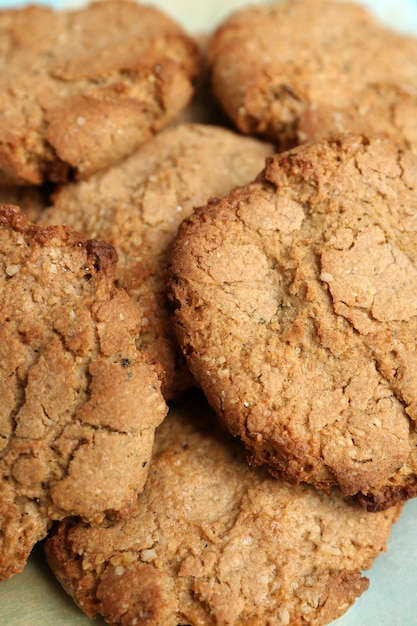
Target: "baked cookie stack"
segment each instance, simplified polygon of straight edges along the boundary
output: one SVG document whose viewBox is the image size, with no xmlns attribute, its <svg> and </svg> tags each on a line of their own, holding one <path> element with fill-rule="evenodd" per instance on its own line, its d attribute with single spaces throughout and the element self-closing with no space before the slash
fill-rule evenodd
<svg viewBox="0 0 417 626">
<path fill-rule="evenodd" d="M 59 581 L 88 617 L 102 616 L 108 624 L 155 626 L 324 626 L 344 613 L 369 584 L 362 574 L 384 548 L 404 502 L 417 495 L 417 254 L 417 134 L 417 40 L 389 31 L 358 5 L 327 0 L 288 0 L 242 9 L 225 20 L 203 46 L 159 10 L 127 0 L 107 0 L 71 12 L 35 7 L 0 12 L 1 99 L 5 113 L 0 124 L 0 335 L 0 577 L 5 579 L 22 570 L 35 543 L 45 539 L 46 558 Z"/>
</svg>

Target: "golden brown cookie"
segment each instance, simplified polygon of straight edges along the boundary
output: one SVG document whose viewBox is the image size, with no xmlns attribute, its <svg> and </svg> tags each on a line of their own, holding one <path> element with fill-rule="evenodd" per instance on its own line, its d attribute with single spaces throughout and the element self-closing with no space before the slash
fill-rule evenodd
<svg viewBox="0 0 417 626">
<path fill-rule="evenodd" d="M 304 480 L 326 490 L 337 483 L 344 494 L 358 495 L 369 509 L 382 509 L 394 503 L 417 495 L 417 204 L 417 156 L 388 141 L 350 134 L 306 145 L 270 158 L 263 173 L 252 183 L 203 208 L 182 223 L 172 252 L 172 297 L 175 307 L 174 328 L 190 367 L 225 426 L 244 441 L 251 463 L 268 465 L 272 473 L 296 484 Z"/>
<path fill-rule="evenodd" d="M 0 205 L 0 547 L 0 579 L 8 577 L 22 569 L 34 544 L 45 536 L 51 521 L 71 514 L 98 521 L 108 511 L 126 514 L 146 479 L 155 430 L 168 410 L 161 394 L 157 369 L 136 349 L 135 339 L 140 323 L 136 308 L 126 293 L 114 285 L 115 252 L 108 244 L 87 239 L 81 234 L 64 227 L 41 228 L 30 223 L 15 207 Z"/>
<path fill-rule="evenodd" d="M 373 515 L 335 492 L 329 496 L 306 485 L 294 487 L 273 478 L 259 468 L 249 468 L 237 443 L 215 428 L 215 419 L 208 409 L 191 405 L 174 408 L 157 432 L 149 476 L 144 491 L 138 499 L 134 517 L 127 521 L 105 520 L 101 525 L 69 520 L 59 523 L 45 545 L 48 560 L 59 581 L 87 615 L 101 614 L 109 625 L 134 624 L 152 626 L 205 625 L 300 626 L 305 624 L 324 625 L 343 614 L 369 584 L 361 574 L 385 548 L 390 529 L 398 514 L 397 507 Z"/>
<path fill-rule="evenodd" d="M 179 358 L 179 351 L 173 338 L 166 304 L 165 285 L 168 248 L 182 219 L 192 213 L 194 207 L 206 203 L 209 198 L 224 195 L 235 186 L 250 181 L 264 166 L 266 156 L 272 153 L 272 146 L 254 139 L 245 138 L 223 128 L 198 124 L 184 124 L 162 131 L 128 159 L 105 172 L 92 176 L 89 180 L 66 186 L 56 195 L 54 205 L 44 215 L 42 223 L 66 224 L 92 238 L 104 239 L 115 247 L 119 258 L 116 273 L 118 284 L 125 289 L 137 304 L 141 319 L 141 330 L 136 344 L 162 363 L 166 373 L 165 396 L 171 397 L 190 384 L 190 377 Z"/>
<path fill-rule="evenodd" d="M 193 91 L 192 83 L 199 71 L 200 57 L 197 45 L 170 17 L 153 7 L 127 0 L 110 0 L 94 3 L 80 9 L 61 11 L 39 6 L 0 11 L 0 103 L 2 114 L 0 121 L 0 184 L 38 184 L 47 179 L 62 181 L 73 178 L 83 178 L 122 159 L 178 115 L 190 101 Z"/>
<path fill-rule="evenodd" d="M 349 102 L 369 84 L 385 82 L 414 87 L 417 83 L 417 39 L 391 31 L 380 23 L 364 8 L 353 2 L 335 2 L 331 0 L 286 0 L 257 6 L 245 7 L 237 11 L 224 21 L 213 35 L 208 50 L 208 61 L 213 92 L 229 116 L 242 132 L 280 141 L 283 148 L 292 146 L 297 142 L 296 132 L 297 120 L 307 107 L 313 105 L 339 108 L 349 106 Z"/>
<path fill-rule="evenodd" d="M 332 105 L 323 106 L 311 105 L 301 114 L 297 127 L 297 139 L 300 144 L 333 134 L 339 134 L 344 132 L 373 133 L 382 135 L 417 153 L 417 90 L 410 87 L 406 89 L 396 84 L 372 84 L 356 95 L 350 103 L 337 109 Z"/>
</svg>

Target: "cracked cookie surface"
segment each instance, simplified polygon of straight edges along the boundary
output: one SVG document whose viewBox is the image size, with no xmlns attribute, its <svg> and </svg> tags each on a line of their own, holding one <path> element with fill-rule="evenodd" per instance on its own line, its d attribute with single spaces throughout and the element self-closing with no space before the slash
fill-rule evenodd
<svg viewBox="0 0 417 626">
<path fill-rule="evenodd" d="M 310 144 L 269 158 L 264 171 L 254 182 L 203 208 L 183 223 L 174 244 L 171 265 L 171 296 L 175 306 L 174 329 L 194 374 L 225 426 L 244 441 L 252 464 L 267 464 L 272 472 L 295 484 L 303 480 L 325 489 L 336 483 L 345 494 L 357 495 L 368 509 L 380 509 L 417 494 L 417 363 L 416 352 L 417 328 L 417 157 L 387 140 L 351 134 Z"/>
<path fill-rule="evenodd" d="M 324 625 L 341 615 L 368 586 L 368 581 L 361 574 L 384 548 L 398 509 L 371 514 L 336 492 L 329 496 L 306 485 L 294 487 L 273 478 L 261 469 L 248 467 L 241 445 L 217 427 L 215 417 L 200 398 L 175 406 L 157 432 L 148 480 L 143 493 L 139 496 L 134 517 L 126 521 L 105 520 L 101 525 L 69 520 L 59 523 L 46 543 L 46 553 L 53 570 L 67 591 L 91 618 L 100 613 L 110 625 L 132 624 L 152 626 L 205 625 L 210 626 L 267 625 L 282 626 L 307 624 Z"/>
<path fill-rule="evenodd" d="M 44 180 L 65 181 L 74 177 L 82 178 L 121 160 L 173 119 L 186 107 L 193 94 L 193 80 L 199 74 L 200 55 L 196 43 L 169 17 L 157 9 L 125 0 L 112 0 L 92 4 L 77 10 L 58 11 L 47 7 L 36 6 L 0 11 L 0 102 L 2 113 L 0 124 L 0 184 L 41 184 Z"/>
<path fill-rule="evenodd" d="M 213 93 L 229 116 L 241 131 L 248 134 L 265 136 L 271 140 L 280 142 L 283 149 L 293 146 L 297 141 L 296 133 L 297 121 L 307 107 L 313 105 L 339 108 L 348 106 L 350 101 L 370 83 L 392 83 L 399 86 L 415 88 L 417 77 L 417 39 L 390 30 L 379 22 L 363 7 L 353 2 L 334 2 L 330 0 L 286 0 L 253 7 L 245 7 L 228 17 L 212 36 L 208 50 L 208 63 Z"/>
<path fill-rule="evenodd" d="M 136 348 L 135 339 L 140 323 L 135 306 L 124 291 L 114 286 L 115 251 L 108 244 L 87 239 L 79 233 L 64 227 L 39 228 L 27 220 L 16 207 L 0 205 L 0 397 L 0 578 L 6 578 L 22 569 L 34 544 L 45 536 L 51 521 L 73 514 L 90 520 L 102 518 L 107 510 L 126 516 L 136 495 L 144 487 L 155 431 L 168 410 L 160 390 L 159 371 Z"/>
<path fill-rule="evenodd" d="M 161 363 L 166 373 L 166 381 L 162 389 L 166 397 L 173 397 L 190 384 L 195 384 L 185 367 L 172 334 L 166 299 L 166 275 L 169 247 L 181 221 L 192 213 L 194 207 L 204 204 L 212 197 L 220 197 L 236 186 L 250 182 L 264 166 L 266 157 L 272 153 L 272 146 L 259 140 L 242 137 L 221 127 L 198 124 L 182 124 L 162 131 L 133 155 L 118 165 L 78 183 L 64 186 L 55 196 L 53 206 L 43 213 L 41 223 L 46 224 L 66 224 L 92 238 L 103 239 L 115 247 L 119 258 L 116 274 L 118 285 L 124 288 L 136 303 L 141 317 L 141 330 L 137 340 L 138 347 L 145 350 Z"/>
</svg>

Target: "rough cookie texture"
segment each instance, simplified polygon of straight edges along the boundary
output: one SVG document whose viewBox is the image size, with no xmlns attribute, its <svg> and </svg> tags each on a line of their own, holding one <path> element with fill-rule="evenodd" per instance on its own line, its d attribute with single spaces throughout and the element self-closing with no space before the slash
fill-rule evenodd
<svg viewBox="0 0 417 626">
<path fill-rule="evenodd" d="M 386 140 L 347 135 L 310 144 L 269 158 L 264 172 L 252 183 L 203 208 L 182 223 L 173 248 L 171 296 L 175 305 L 174 329 L 193 373 L 226 427 L 244 440 L 252 464 L 267 463 L 272 473 L 296 484 L 303 480 L 325 489 L 337 483 L 344 494 L 358 494 L 369 509 L 380 509 L 417 494 L 417 200 L 417 157 Z"/>
<path fill-rule="evenodd" d="M 343 613 L 369 585 L 361 573 L 385 547 L 391 526 L 398 513 L 395 507 L 386 512 L 369 514 L 356 504 L 345 500 L 336 492 L 329 496 L 306 485 L 293 487 L 273 478 L 259 468 L 249 468 L 240 445 L 215 427 L 215 419 L 201 399 L 194 407 L 188 398 L 189 404 L 175 407 L 158 430 L 147 484 L 137 503 L 136 515 L 128 521 L 105 520 L 101 526 L 69 520 L 59 524 L 46 544 L 47 557 L 56 575 L 67 591 L 90 617 L 101 613 L 109 624 L 158 626 L 271 625 L 278 626 L 328 623 Z"/>
<path fill-rule="evenodd" d="M 229 116 L 242 132 L 264 136 L 281 142 L 283 149 L 295 144 L 297 120 L 308 105 L 333 106 L 337 109 L 347 106 L 352 98 L 369 84 L 385 82 L 414 87 L 417 83 L 417 39 L 391 31 L 378 22 L 362 7 L 354 3 L 325 0 L 286 0 L 258 6 L 245 7 L 226 19 L 212 36 L 208 51 L 208 61 L 213 92 Z"/>
<path fill-rule="evenodd" d="M 383 135 L 417 153 L 417 92 L 415 88 L 406 89 L 400 86 L 392 84 L 374 84 L 368 86 L 361 92 L 357 94 L 349 104 L 338 109 L 331 105 L 323 106 L 311 105 L 301 114 L 297 127 L 297 138 L 299 143 L 313 141 L 325 136 L 346 132 L 367 133 L 373 133 Z"/>
<path fill-rule="evenodd" d="M 192 213 L 194 206 L 205 204 L 209 198 L 222 196 L 235 186 L 249 182 L 264 167 L 266 156 L 272 153 L 272 146 L 254 139 L 246 138 L 216 126 L 209 127 L 201 124 L 183 124 L 162 131 L 127 160 L 103 173 L 92 176 L 89 180 L 66 186 L 55 196 L 54 205 L 44 213 L 42 223 L 55 224 L 65 223 L 90 237 L 103 239 L 114 246 L 118 254 L 117 281 L 136 302 L 141 318 L 141 330 L 137 340 L 138 347 L 145 349 L 162 364 L 166 372 L 166 383 L 163 388 L 165 397 L 173 397 L 192 381 L 185 368 L 172 333 L 166 302 L 166 273 L 168 249 L 182 219 Z"/>
<path fill-rule="evenodd" d="M 0 204 L 0 578 L 6 578 L 21 570 L 34 544 L 44 537 L 51 520 L 74 514 L 90 520 L 101 519 L 107 510 L 126 514 L 145 481 L 156 428 L 165 416 L 167 409 L 161 393 L 157 370 L 136 350 L 135 339 L 140 322 L 136 308 L 126 293 L 114 285 L 115 252 L 108 244 L 91 240 L 65 227 L 41 228 L 30 223 L 15 207 Z"/>
<path fill-rule="evenodd" d="M 38 184 L 47 179 L 63 181 L 74 176 L 83 178 L 122 159 L 181 112 L 191 99 L 193 91 L 192 82 L 199 72 L 200 56 L 196 43 L 170 18 L 155 8 L 126 0 L 111 0 L 92 4 L 79 10 L 57 11 L 46 7 L 34 6 L 0 12 L 0 103 L 2 114 L 0 121 L 0 184 Z"/>
</svg>

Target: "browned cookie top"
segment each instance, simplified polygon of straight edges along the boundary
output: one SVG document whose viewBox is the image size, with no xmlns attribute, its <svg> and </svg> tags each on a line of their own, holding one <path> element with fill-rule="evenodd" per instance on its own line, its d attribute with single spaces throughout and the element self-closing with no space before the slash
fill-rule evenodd
<svg viewBox="0 0 417 626">
<path fill-rule="evenodd" d="M 0 579 L 21 570 L 34 543 L 44 537 L 52 519 L 61 519 L 71 513 L 91 520 L 101 519 L 106 511 L 126 512 L 145 482 L 155 431 L 167 411 L 160 389 L 157 371 L 136 349 L 135 339 L 140 323 L 136 308 L 125 292 L 114 285 L 115 251 L 107 244 L 87 239 L 81 234 L 64 227 L 41 228 L 27 221 L 17 208 L 0 204 Z"/>
<path fill-rule="evenodd" d="M 279 139 L 284 147 L 295 143 L 297 119 L 307 106 L 313 104 L 338 107 L 347 106 L 352 97 L 370 83 L 387 82 L 415 86 L 417 82 L 417 40 L 388 30 L 357 4 L 330 0 L 285 0 L 258 6 L 246 7 L 236 12 L 223 23 L 214 34 L 209 46 L 208 57 L 213 91 L 232 120 L 245 133 L 265 135 L 274 140 Z"/>
<path fill-rule="evenodd" d="M 0 105 L 2 112 L 0 123 L 0 184 L 40 184 L 44 179 L 63 180 L 75 176 L 81 178 L 120 160 L 181 112 L 192 96 L 192 81 L 199 71 L 199 52 L 196 45 L 171 18 L 152 7 L 125 0 L 111 0 L 92 4 L 79 10 L 57 11 L 46 7 L 34 6 L 0 12 Z"/>
<path fill-rule="evenodd" d="M 205 207 L 182 224 L 172 253 L 172 297 L 177 308 L 174 319 L 175 329 L 192 371 L 226 426 L 244 440 L 252 463 L 267 463 L 273 473 L 296 483 L 304 480 L 324 488 L 337 483 L 345 494 L 362 494 L 369 508 L 383 508 L 391 503 L 417 494 L 417 157 L 386 140 L 347 135 L 300 147 L 270 158 L 266 168 L 256 181 Z"/>
<path fill-rule="evenodd" d="M 126 521 L 105 520 L 102 524 L 85 524 L 74 520 L 60 523 L 46 545 L 48 560 L 62 585 L 91 618 L 100 613 L 109 625 L 188 626 L 283 626 L 324 625 L 339 617 L 369 585 L 361 574 L 385 546 L 397 509 L 371 514 L 334 492 L 330 497 L 306 485 L 293 487 L 247 465 L 239 445 L 214 427 L 214 417 L 208 410 L 190 405 L 174 408 L 157 432 L 149 476 L 143 493 L 139 496 L 134 517 Z"/>
<path fill-rule="evenodd" d="M 89 180 L 66 186 L 55 196 L 54 204 L 43 216 L 42 223 L 56 224 L 65 223 L 92 238 L 104 239 L 116 248 L 119 259 L 116 274 L 118 282 L 136 302 L 141 318 L 141 330 L 137 340 L 139 348 L 144 348 L 161 363 L 166 371 L 165 395 L 171 397 L 190 383 L 190 377 L 178 360 L 178 351 L 172 333 L 166 304 L 165 287 L 168 248 L 182 219 L 190 215 L 195 207 L 206 203 L 209 198 L 222 196 L 237 185 L 249 182 L 264 166 L 266 156 L 272 153 L 272 145 L 244 137 L 220 127 L 197 124 L 182 124 L 161 132 L 129 158 L 105 172 L 94 175 Z"/>
<path fill-rule="evenodd" d="M 391 83 L 369 84 L 354 96 L 352 101 L 345 105 L 337 107 L 330 104 L 320 106 L 312 103 L 300 116 L 297 126 L 297 139 L 299 143 L 313 141 L 330 134 L 339 134 L 344 132 L 369 133 L 380 134 L 417 153 L 417 89 L 411 87 L 407 88 Z"/>
</svg>

